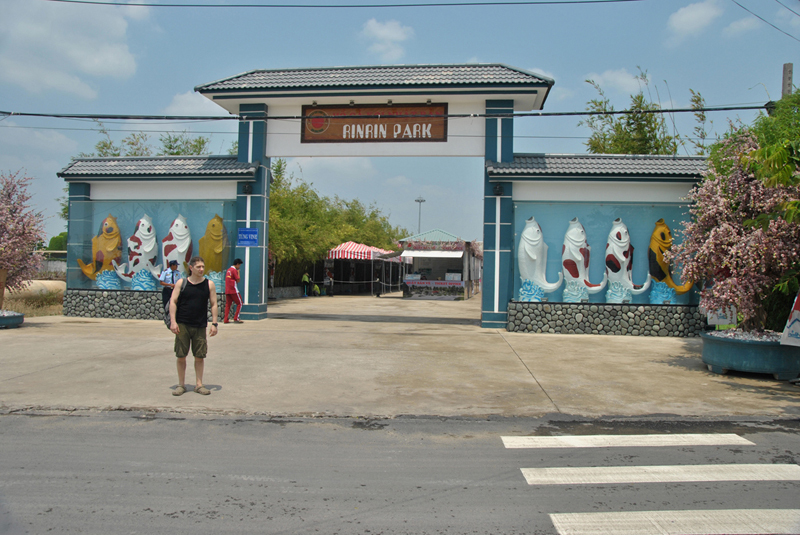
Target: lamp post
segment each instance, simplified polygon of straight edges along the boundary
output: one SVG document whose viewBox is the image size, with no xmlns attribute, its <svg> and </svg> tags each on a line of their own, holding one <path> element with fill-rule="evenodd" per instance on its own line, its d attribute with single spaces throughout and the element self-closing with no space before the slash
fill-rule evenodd
<svg viewBox="0 0 800 535">
<path fill-rule="evenodd" d="M 425 203 L 425 199 L 420 196 L 416 200 L 415 198 L 415 202 L 419 203 L 419 208 L 418 229 L 418 234 L 422 233 L 421 232 L 421 206 L 424 201 Z"/>
</svg>

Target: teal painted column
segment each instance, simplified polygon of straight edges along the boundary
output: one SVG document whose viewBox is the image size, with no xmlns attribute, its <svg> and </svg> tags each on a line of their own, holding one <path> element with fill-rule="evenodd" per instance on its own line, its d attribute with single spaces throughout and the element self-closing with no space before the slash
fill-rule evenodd
<svg viewBox="0 0 800 535">
<path fill-rule="evenodd" d="M 513 296 L 513 260 L 514 260 L 512 182 L 490 183 L 488 173 L 484 170 L 484 269 L 482 299 L 481 327 L 490 328 L 505 328 L 507 321 L 507 304 Z M 485 161 L 490 162 L 513 162 L 513 100 L 486 100 L 486 115 L 509 115 L 509 117 L 487 117 L 485 132 Z"/>
<path fill-rule="evenodd" d="M 238 144 L 238 162 L 256 162 L 260 164 L 254 182 L 240 182 L 237 186 L 237 200 L 236 207 L 237 229 L 244 228 L 256 229 L 258 233 L 258 245 L 248 247 L 239 246 L 237 237 L 234 256 L 244 261 L 241 271 L 241 280 L 238 286 L 242 294 L 243 305 L 240 317 L 245 320 L 258 320 L 267 318 L 268 258 L 269 179 L 270 160 L 266 157 L 267 123 L 264 119 L 267 115 L 267 106 L 263 104 L 241 104 L 239 112 L 240 116 Z"/>
<path fill-rule="evenodd" d="M 68 201 L 69 205 L 68 218 L 67 259 L 67 269 L 66 280 L 68 289 L 86 287 L 86 281 L 91 282 L 82 272 L 77 262 L 79 258 L 85 261 L 92 258 L 92 247 L 91 240 L 94 234 L 92 227 L 92 209 L 90 199 L 91 185 L 87 183 L 68 183 Z"/>
</svg>

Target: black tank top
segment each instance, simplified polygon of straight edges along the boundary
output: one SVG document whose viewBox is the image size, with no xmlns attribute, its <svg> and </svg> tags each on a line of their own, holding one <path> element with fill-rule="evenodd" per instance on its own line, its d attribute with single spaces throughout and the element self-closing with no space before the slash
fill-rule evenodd
<svg viewBox="0 0 800 535">
<path fill-rule="evenodd" d="M 186 286 L 180 291 L 176 316 L 177 323 L 193 327 L 206 327 L 208 323 L 207 316 L 208 305 L 210 297 L 209 279 L 205 279 L 200 283 L 192 285 L 187 276 L 182 283 Z"/>
</svg>

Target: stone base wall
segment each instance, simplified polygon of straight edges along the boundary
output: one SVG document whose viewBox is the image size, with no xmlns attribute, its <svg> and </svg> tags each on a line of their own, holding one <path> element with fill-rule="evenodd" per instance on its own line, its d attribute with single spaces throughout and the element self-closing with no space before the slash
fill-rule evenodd
<svg viewBox="0 0 800 535">
<path fill-rule="evenodd" d="M 699 336 L 705 325 L 705 316 L 699 312 L 697 306 L 659 305 L 619 305 L 580 303 L 546 303 L 510 302 L 508 308 L 507 331 L 517 332 L 575 334 L 599 334 L 637 336 L 692 337 Z"/>
<path fill-rule="evenodd" d="M 138 319 L 163 321 L 162 302 L 162 291 L 151 292 L 145 291 L 120 291 L 91 289 L 87 290 L 67 289 L 64 295 L 63 304 L 63 316 L 123 319 Z M 224 314 L 225 298 L 224 294 L 217 294 L 219 313 L 219 322 Z M 211 317 L 209 309 L 209 322 Z"/>
<path fill-rule="evenodd" d="M 303 296 L 303 291 L 302 286 L 293 286 L 289 287 L 277 287 L 268 289 L 268 294 L 269 298 L 275 298 L 279 299 L 290 298 L 299 298 Z"/>
</svg>

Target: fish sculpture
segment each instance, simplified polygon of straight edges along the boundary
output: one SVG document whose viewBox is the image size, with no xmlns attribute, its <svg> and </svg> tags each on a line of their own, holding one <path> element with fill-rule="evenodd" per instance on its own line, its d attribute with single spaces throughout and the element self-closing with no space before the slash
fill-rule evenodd
<svg viewBox="0 0 800 535">
<path fill-rule="evenodd" d="M 562 284 L 562 274 L 558 273 L 558 282 L 549 284 L 546 279 L 546 268 L 548 247 L 544 241 L 540 225 L 532 217 L 526 220 L 526 224 L 521 234 L 519 245 L 518 265 L 522 286 L 520 290 L 520 301 L 540 302 L 544 296 L 544 292 L 555 292 Z"/>
<path fill-rule="evenodd" d="M 227 260 L 229 249 L 229 244 L 228 235 L 223 223 L 222 218 L 217 214 L 208 222 L 204 236 L 198 240 L 199 248 L 199 255 L 204 259 L 207 276 L 218 288 L 223 287 L 223 270 L 226 266 L 222 264 Z"/>
<path fill-rule="evenodd" d="M 591 248 L 588 244 L 584 227 L 577 217 L 570 220 L 564 239 L 562 250 L 562 268 L 565 285 L 563 302 L 580 302 L 588 299 L 588 295 L 598 293 L 605 288 L 607 281 L 607 276 L 604 272 L 602 283 L 598 284 L 593 284 L 589 281 L 588 270 L 590 259 Z"/>
<path fill-rule="evenodd" d="M 121 261 L 121 238 L 119 228 L 115 217 L 109 214 L 103 221 L 98 235 L 92 238 L 92 260 L 89 264 L 85 264 L 81 259 L 76 260 L 83 274 L 92 280 L 96 280 L 99 273 L 106 271 L 113 271 L 113 266 L 112 261 Z M 96 263 L 102 263 L 98 271 Z"/>
<path fill-rule="evenodd" d="M 189 272 L 188 263 L 192 256 L 193 248 L 191 234 L 188 224 L 184 216 L 179 214 L 176 219 L 172 222 L 168 233 L 162 241 L 162 259 L 165 265 L 169 265 L 170 261 L 174 260 L 178 261 L 179 266 L 183 266 L 181 270 L 184 274 Z"/>
<path fill-rule="evenodd" d="M 206 270 L 210 272 L 220 272 L 224 269 L 225 252 L 229 245 L 228 236 L 221 217 L 215 213 L 215 216 L 208 222 L 204 236 L 199 239 L 199 255 L 204 259 Z"/>
<path fill-rule="evenodd" d="M 676 295 L 680 295 L 689 291 L 693 287 L 694 281 L 688 281 L 679 286 L 673 279 L 668 264 L 663 254 L 671 248 L 673 241 L 670 230 L 662 218 L 657 221 L 652 235 L 648 252 L 649 268 L 649 273 L 654 281 L 650 297 L 651 304 L 661 304 L 673 301 Z"/>
<path fill-rule="evenodd" d="M 633 295 L 639 295 L 649 290 L 651 283 L 651 277 L 648 273 L 646 282 L 642 285 L 635 285 L 632 280 L 632 269 L 634 248 L 631 244 L 629 232 L 627 227 L 619 217 L 613 223 L 607 240 L 605 262 L 608 281 L 608 289 L 606 296 L 606 303 L 617 303 L 630 302 Z"/>
<path fill-rule="evenodd" d="M 134 233 L 127 241 L 128 251 L 128 262 L 120 264 L 113 262 L 117 274 L 122 280 L 132 284 L 132 289 L 142 291 L 155 291 L 158 286 L 156 282 L 160 273 L 161 264 L 156 265 L 158 257 L 158 244 L 155 230 L 152 219 L 145 213 L 142 218 L 137 221 Z"/>
</svg>

